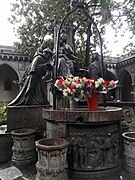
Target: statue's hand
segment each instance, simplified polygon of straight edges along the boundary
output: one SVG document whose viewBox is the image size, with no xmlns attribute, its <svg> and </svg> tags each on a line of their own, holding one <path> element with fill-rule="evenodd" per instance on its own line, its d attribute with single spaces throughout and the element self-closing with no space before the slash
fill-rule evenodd
<svg viewBox="0 0 135 180">
<path fill-rule="evenodd" d="M 53 71 L 53 66 L 50 64 L 46 64 L 46 69 L 50 71 Z"/>
</svg>

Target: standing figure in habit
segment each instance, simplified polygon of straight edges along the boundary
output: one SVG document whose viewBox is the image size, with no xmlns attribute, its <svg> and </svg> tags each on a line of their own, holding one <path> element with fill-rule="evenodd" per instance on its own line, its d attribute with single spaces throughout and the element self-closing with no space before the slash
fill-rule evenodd
<svg viewBox="0 0 135 180">
<path fill-rule="evenodd" d="M 101 62 L 100 57 L 98 53 L 93 53 L 92 56 L 92 62 L 90 64 L 88 70 L 89 68 L 89 76 L 95 79 L 99 79 L 97 78 L 102 77 L 101 74 Z"/>
<path fill-rule="evenodd" d="M 27 77 L 26 75 L 24 83 L 19 93 L 15 99 L 11 102 L 7 105 L 9 106 L 13 106 L 28 105 L 49 105 L 45 91 L 44 80 L 45 82 L 46 77 L 48 77 L 48 73 L 51 67 L 50 61 L 53 55 L 53 53 L 49 48 L 45 48 L 42 53 L 39 53 L 34 56 L 33 60 L 29 69 L 27 72 Z"/>
</svg>

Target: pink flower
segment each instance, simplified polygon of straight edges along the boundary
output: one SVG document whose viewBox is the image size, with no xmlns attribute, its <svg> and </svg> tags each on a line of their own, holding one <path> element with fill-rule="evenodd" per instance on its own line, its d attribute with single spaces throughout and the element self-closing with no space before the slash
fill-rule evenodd
<svg viewBox="0 0 135 180">
<path fill-rule="evenodd" d="M 70 87 L 71 91 L 72 90 L 76 88 L 76 85 L 74 84 L 73 83 Z"/>
<path fill-rule="evenodd" d="M 58 79 L 57 82 L 58 85 L 62 85 L 62 84 L 64 80 L 62 79 Z"/>
</svg>

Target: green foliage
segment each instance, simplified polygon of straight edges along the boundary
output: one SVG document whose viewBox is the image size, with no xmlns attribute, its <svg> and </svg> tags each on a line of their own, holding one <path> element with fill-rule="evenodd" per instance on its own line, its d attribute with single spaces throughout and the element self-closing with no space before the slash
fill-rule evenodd
<svg viewBox="0 0 135 180">
<path fill-rule="evenodd" d="M 17 25 L 18 23 L 17 33 L 19 38 L 21 42 L 20 44 L 16 44 L 18 48 L 17 49 L 21 52 L 26 54 L 33 55 L 34 54 L 36 49 L 38 49 L 41 45 L 45 36 L 50 35 L 53 40 L 54 27 L 55 27 L 60 24 L 62 19 L 67 13 L 71 8 L 70 5 L 70 0 L 42 0 L 34 1 L 22 0 L 18 0 L 14 3 L 12 3 L 12 15 L 9 19 L 12 24 Z M 84 31 L 86 30 L 87 24 L 87 18 L 82 15 L 82 13 L 77 11 L 77 12 L 72 15 L 67 20 L 65 24 L 66 27 L 73 27 L 73 25 L 76 21 L 76 34 L 80 36 L 82 41 L 84 42 Z M 94 9 L 92 5 L 88 10 L 90 14 L 91 14 L 99 12 L 102 8 L 106 8 L 110 2 L 110 0 L 105 1 L 101 0 L 101 2 L 99 1 L 90 1 L 90 5 L 97 4 Z M 45 44 L 48 45 L 48 41 L 45 41 Z"/>
<path fill-rule="evenodd" d="M 111 7 L 112 7 L 113 16 L 112 16 L 110 25 L 112 26 L 115 31 L 115 37 L 117 38 L 118 33 L 120 32 L 122 37 L 124 36 L 126 31 L 129 30 L 131 33 L 132 34 L 130 38 L 131 39 L 132 39 L 135 33 L 135 1 L 129 0 L 124 0 L 122 1 L 112 1 Z M 134 53 L 135 51 L 135 45 L 131 43 L 130 39 L 129 41 L 129 43 L 123 48 L 123 52 L 125 53 L 130 52 L 130 54 Z"/>
<path fill-rule="evenodd" d="M 55 25 L 60 23 L 60 21 L 67 11 L 68 6 L 69 4 L 67 0 L 61 0 L 57 1 L 51 0 L 28 1 L 29 0 L 18 0 L 14 3 L 12 3 L 12 15 L 9 19 L 12 24 L 17 25 L 18 23 L 17 33 L 21 43 L 17 45 L 19 46 L 18 50 L 23 53 L 25 54 L 34 55 L 35 51 L 40 47 L 42 43 L 44 38 L 48 35 L 52 35 L 52 39 L 53 37 L 53 30 Z M 48 45 L 48 41 L 45 41 L 45 44 Z"/>
<path fill-rule="evenodd" d="M 0 122 L 3 122 L 1 121 L 6 120 L 7 116 L 7 104 L 5 103 L 1 105 L 0 106 Z"/>
<path fill-rule="evenodd" d="M 12 5 L 12 10 L 11 8 L 12 14 L 9 19 L 11 23 L 15 25 L 17 34 L 20 40 L 20 43 L 15 43 L 16 49 L 22 53 L 30 55 L 34 55 L 35 51 L 41 46 L 44 40 L 45 40 L 44 44 L 46 48 L 53 39 L 54 31 L 54 27 L 60 24 L 62 19 L 67 13 L 71 9 L 70 4 L 71 0 L 16 0 Z M 110 23 L 116 31 L 116 35 L 120 29 L 120 32 L 124 22 L 122 19 L 124 17 L 129 26 L 128 28 L 135 34 L 135 1 L 125 0 L 124 3 L 116 0 L 87 0 L 89 6 L 88 11 L 93 18 L 100 30 L 101 34 L 105 34 L 105 24 Z M 77 11 L 67 19 L 66 23 L 64 25 L 67 27 L 71 27 L 76 29 L 72 36 L 79 35 L 80 39 L 80 45 L 76 40 L 74 44 L 77 51 L 84 59 L 84 54 L 86 44 L 85 40 L 87 28 L 87 18 L 83 16 L 81 11 Z M 94 47 L 99 41 L 96 33 L 94 28 L 92 29 L 93 39 L 91 45 L 92 46 L 91 50 L 93 50 L 97 47 Z M 111 12 L 113 15 L 113 12 L 117 12 L 118 16 L 112 15 L 111 17 Z M 49 35 L 51 38 L 51 40 L 47 40 L 46 37 Z M 53 49 L 53 46 L 51 42 L 51 49 Z M 110 21 L 107 19 L 110 18 Z M 81 52 L 78 50 L 81 49 Z"/>
</svg>

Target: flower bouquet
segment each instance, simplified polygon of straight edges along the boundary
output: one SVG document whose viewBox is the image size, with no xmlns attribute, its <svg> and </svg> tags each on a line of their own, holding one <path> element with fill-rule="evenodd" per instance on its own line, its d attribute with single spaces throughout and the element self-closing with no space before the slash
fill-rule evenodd
<svg viewBox="0 0 135 180">
<path fill-rule="evenodd" d="M 76 76 L 78 77 L 69 77 L 65 79 L 66 78 L 62 77 L 56 80 L 55 85 L 58 89 L 58 90 L 62 91 L 63 95 L 64 96 L 70 98 L 68 99 L 73 99 L 78 102 L 78 101 L 82 99 L 83 97 L 90 98 L 94 95 L 98 95 L 98 93 L 105 93 L 105 95 L 108 91 L 109 90 L 116 88 L 118 81 L 110 80 L 112 81 L 106 81 L 102 78 L 100 78 L 96 80 L 93 78 L 80 77 Z"/>
</svg>

